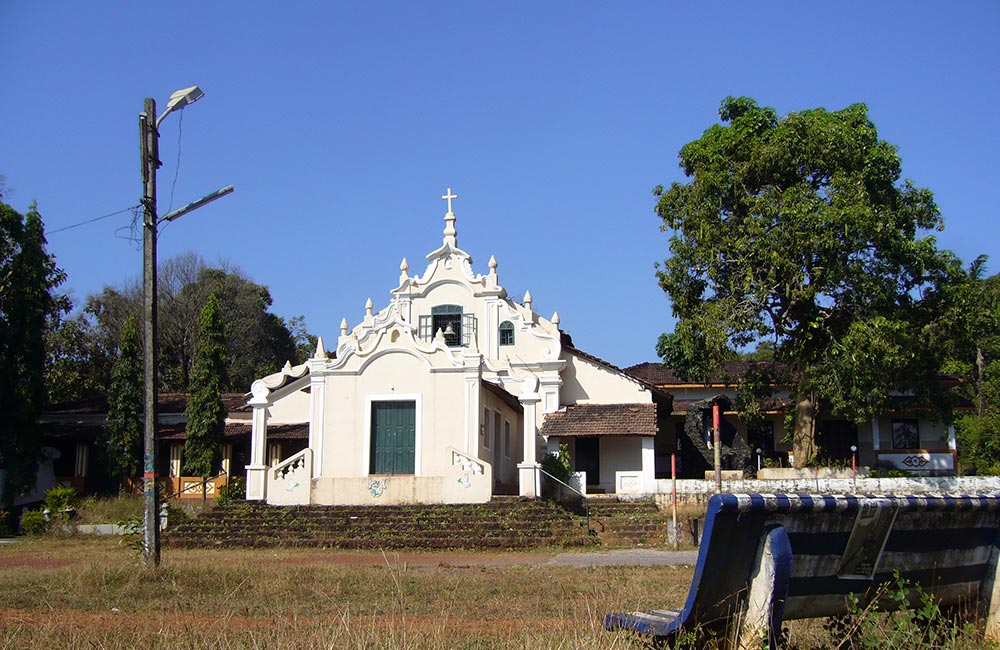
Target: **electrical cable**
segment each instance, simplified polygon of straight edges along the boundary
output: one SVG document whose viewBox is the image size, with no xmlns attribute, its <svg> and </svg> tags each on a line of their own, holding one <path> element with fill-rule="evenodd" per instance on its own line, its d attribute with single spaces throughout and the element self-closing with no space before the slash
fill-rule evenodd
<svg viewBox="0 0 1000 650">
<path fill-rule="evenodd" d="M 184 111 L 180 111 L 178 123 L 177 159 L 175 167 L 175 172 L 171 187 L 170 198 L 168 204 L 167 214 L 171 213 L 174 197 L 174 192 L 179 175 L 179 171 L 181 164 L 181 146 L 183 119 Z"/>
<path fill-rule="evenodd" d="M 57 229 L 46 231 L 46 235 L 50 235 L 91 223 L 133 210 L 142 206 L 130 206 L 130 207 L 111 213 L 80 222 L 72 225 Z"/>
</svg>

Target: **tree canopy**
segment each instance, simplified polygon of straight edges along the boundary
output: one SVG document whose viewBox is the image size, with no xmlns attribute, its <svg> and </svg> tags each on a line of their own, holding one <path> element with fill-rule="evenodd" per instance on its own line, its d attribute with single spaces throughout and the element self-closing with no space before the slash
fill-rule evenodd
<svg viewBox="0 0 1000 650">
<path fill-rule="evenodd" d="M 792 387 L 795 404 L 793 445 L 797 466 L 815 456 L 815 425 L 821 405 L 858 422 L 870 418 L 896 390 L 909 389 L 928 399 L 936 395 L 942 353 L 928 346 L 950 294 L 946 289 L 962 275 L 960 265 L 952 254 L 939 250 L 928 232 L 942 229 L 943 221 L 930 191 L 901 180 L 901 160 L 895 147 L 880 139 L 863 103 L 832 112 L 821 108 L 778 116 L 774 109 L 759 106 L 754 99 L 728 97 L 721 103 L 719 123 L 680 150 L 680 164 L 689 181 L 654 189 L 664 230 L 670 232 L 669 256 L 656 273 L 678 320 L 674 333 L 662 335 L 657 352 L 689 379 L 704 380 L 737 352 L 765 342 L 787 374 L 777 380 Z"/>
<path fill-rule="evenodd" d="M 158 268 L 158 304 L 160 349 L 159 364 L 160 390 L 186 392 L 189 386 L 199 314 L 209 295 L 216 294 L 227 328 L 227 383 L 223 390 L 246 391 L 253 380 L 276 371 L 287 361 L 303 362 L 314 347 L 315 339 L 307 333 L 301 317 L 285 320 L 269 311 L 272 301 L 268 287 L 251 282 L 238 269 L 226 266 L 211 267 L 195 254 L 184 254 L 168 260 Z M 138 281 L 134 280 L 88 297 L 82 313 L 64 323 L 51 338 L 76 343 L 72 349 L 55 352 L 49 360 L 50 391 L 54 398 L 71 399 L 102 394 L 109 387 L 111 367 L 127 317 L 142 318 L 142 291 Z"/>
<path fill-rule="evenodd" d="M 980 257 L 971 264 L 963 282 L 956 287 L 956 296 L 947 320 L 952 327 L 943 343 L 949 355 L 945 369 L 959 381 L 956 391 L 965 401 L 965 407 L 955 423 L 959 445 L 959 460 L 961 471 L 982 474 L 1000 474 L 1000 362 L 1000 273 L 984 279 L 986 257 Z"/>
<path fill-rule="evenodd" d="M 0 468 L 5 469 L 4 499 L 8 500 L 34 486 L 40 447 L 40 433 L 37 419 L 47 402 L 44 374 L 46 355 L 44 337 L 45 330 L 68 309 L 68 300 L 55 292 L 65 279 L 65 275 L 56 265 L 54 257 L 47 252 L 43 222 L 34 203 L 23 216 L 7 204 L 0 203 L 0 411 L 3 415 L 4 427 L 0 440 Z"/>
</svg>

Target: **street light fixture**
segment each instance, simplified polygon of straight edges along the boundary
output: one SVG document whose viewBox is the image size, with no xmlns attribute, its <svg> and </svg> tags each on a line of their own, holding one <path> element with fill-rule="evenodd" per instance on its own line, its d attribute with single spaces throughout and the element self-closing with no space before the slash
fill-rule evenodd
<svg viewBox="0 0 1000 650">
<path fill-rule="evenodd" d="M 155 99 L 145 98 L 144 112 L 139 116 L 143 189 L 142 205 L 144 209 L 143 230 L 144 364 L 144 432 L 143 483 L 144 489 L 143 550 L 146 561 L 155 566 L 159 564 L 160 554 L 159 516 L 157 486 L 156 430 L 158 421 L 157 386 L 157 277 L 156 240 L 158 224 L 156 198 L 156 174 L 161 165 L 158 155 L 158 128 L 163 119 L 169 114 L 199 100 L 204 94 L 197 85 L 173 92 L 163 113 L 157 118 Z M 166 216 L 172 220 L 232 191 L 231 185 Z"/>
</svg>

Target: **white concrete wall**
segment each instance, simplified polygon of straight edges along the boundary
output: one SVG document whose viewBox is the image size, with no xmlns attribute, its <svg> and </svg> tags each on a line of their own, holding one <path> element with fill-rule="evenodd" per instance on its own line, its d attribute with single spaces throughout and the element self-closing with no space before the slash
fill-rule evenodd
<svg viewBox="0 0 1000 650">
<path fill-rule="evenodd" d="M 477 457 L 492 464 L 495 479 L 506 484 L 515 484 L 517 480 L 517 463 L 522 460 L 523 450 L 523 417 L 490 391 L 483 389 L 480 394 L 478 452 Z M 505 444 L 506 423 L 510 424 L 510 439 L 509 450 Z M 500 427 L 499 434 L 495 433 L 496 413 L 500 413 Z M 488 422 L 482 422 L 488 410 Z"/>
<path fill-rule="evenodd" d="M 722 491 L 726 493 L 742 493 L 837 494 L 894 494 L 898 495 L 913 494 L 1000 494 L 1000 477 L 922 477 L 918 478 L 859 478 L 855 481 L 851 479 L 728 480 L 723 481 Z M 715 482 L 710 480 L 680 479 L 676 481 L 679 504 L 704 504 L 716 491 Z M 660 506 L 671 505 L 671 479 L 657 479 L 656 484 L 656 493 L 652 495 Z"/>
<path fill-rule="evenodd" d="M 308 422 L 309 416 L 310 394 L 301 390 L 309 387 L 308 376 L 304 382 L 300 381 L 294 382 L 295 389 L 284 388 L 277 391 L 277 397 L 267 410 L 268 425 L 290 424 Z"/>
<path fill-rule="evenodd" d="M 636 436 L 603 436 L 598 438 L 599 442 L 600 477 L 600 487 L 611 493 L 616 491 L 616 472 L 641 472 L 642 468 L 643 438 Z"/>
<path fill-rule="evenodd" d="M 652 401 L 651 392 L 641 384 L 611 369 L 568 352 L 563 352 L 561 358 L 567 363 L 561 375 L 563 383 L 560 393 L 560 405 L 596 403 L 603 404 L 628 403 L 648 403 Z"/>
<path fill-rule="evenodd" d="M 460 372 L 430 372 L 422 360 L 406 352 L 398 351 L 382 355 L 371 361 L 361 374 L 333 374 L 326 377 L 325 439 L 320 476 L 345 477 L 366 477 L 369 473 L 370 437 L 370 410 L 372 401 L 415 401 L 417 405 L 417 419 L 415 471 L 418 475 L 441 476 L 450 465 L 450 457 L 443 450 L 448 446 L 465 449 L 464 375 Z"/>
</svg>

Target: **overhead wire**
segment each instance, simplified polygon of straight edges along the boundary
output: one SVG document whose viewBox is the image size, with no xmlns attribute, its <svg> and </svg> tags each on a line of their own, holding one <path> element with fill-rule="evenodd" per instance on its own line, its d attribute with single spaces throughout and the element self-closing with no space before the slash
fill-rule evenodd
<svg viewBox="0 0 1000 650">
<path fill-rule="evenodd" d="M 101 220 L 115 216 L 142 207 L 140 206 L 130 206 L 130 207 L 114 212 L 60 228 L 52 230 L 48 230 L 45 234 L 49 235 L 61 232 Z"/>
</svg>

